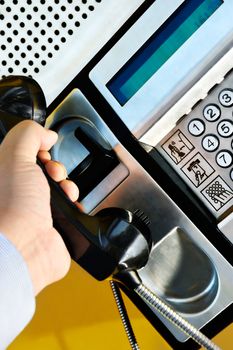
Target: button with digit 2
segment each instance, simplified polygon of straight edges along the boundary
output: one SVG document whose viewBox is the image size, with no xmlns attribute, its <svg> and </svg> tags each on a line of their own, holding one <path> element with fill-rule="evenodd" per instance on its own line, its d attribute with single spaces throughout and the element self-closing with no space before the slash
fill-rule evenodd
<svg viewBox="0 0 233 350">
<path fill-rule="evenodd" d="M 213 122 L 219 119 L 221 115 L 221 111 L 219 107 L 217 105 L 213 104 L 206 105 L 203 111 L 203 115 L 207 121 L 212 122 Z"/>
</svg>

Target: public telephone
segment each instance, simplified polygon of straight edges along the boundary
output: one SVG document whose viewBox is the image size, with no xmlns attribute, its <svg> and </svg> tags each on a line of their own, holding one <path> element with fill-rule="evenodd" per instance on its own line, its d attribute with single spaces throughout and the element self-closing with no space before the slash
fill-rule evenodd
<svg viewBox="0 0 233 350">
<path fill-rule="evenodd" d="M 59 141 L 52 151 L 52 156 L 66 165 L 70 177 L 80 186 L 80 200 L 85 212 L 93 214 L 108 207 L 121 207 L 131 211 L 140 208 L 150 220 L 150 227 L 153 244 L 147 264 L 138 271 L 141 280 L 152 290 L 199 329 L 203 329 L 210 337 L 232 321 L 233 285 L 232 249 L 233 237 L 233 128 L 233 24 L 231 16 L 233 5 L 232 0 L 150 0 L 129 2 L 110 0 L 83 1 L 78 4 L 67 0 L 65 5 L 60 1 L 45 0 L 34 6 L 29 0 L 22 6 L 19 1 L 4 1 L 0 9 L 1 19 L 6 22 L 1 45 L 1 75 L 16 74 L 29 74 L 41 84 L 49 104 L 46 125 L 59 133 Z M 125 291 L 143 313 L 175 349 L 194 349 L 196 345 L 159 314 L 155 312 L 138 297 L 123 287 Z M 9 35 L 12 25 L 7 25 L 9 14 L 16 20 L 15 38 Z M 22 21 L 30 21 L 32 29 L 25 28 Z M 14 48 L 14 69 L 9 62 L 12 54 Z M 38 59 L 42 63 L 40 68 L 37 64 Z M 92 19 L 88 23 L 89 13 Z"/>
</svg>

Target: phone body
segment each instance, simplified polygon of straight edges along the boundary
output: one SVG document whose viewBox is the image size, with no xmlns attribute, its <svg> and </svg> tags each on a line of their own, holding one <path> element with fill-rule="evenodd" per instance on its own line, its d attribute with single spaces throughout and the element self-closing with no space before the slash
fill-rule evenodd
<svg viewBox="0 0 233 350">
<path fill-rule="evenodd" d="M 199 328 L 203 328 L 210 337 L 232 322 L 233 280 L 232 256 L 233 152 L 232 145 L 233 125 L 232 108 L 233 102 L 232 53 L 233 24 L 229 15 L 233 9 L 233 5 L 230 0 L 171 1 L 157 0 L 145 0 L 125 5 L 123 1 L 113 1 L 89 4 L 88 11 L 95 13 L 92 25 L 84 23 L 80 33 L 81 39 L 77 45 L 73 45 L 78 38 L 69 43 L 69 36 L 81 22 L 76 20 L 71 30 L 67 28 L 67 22 L 59 21 L 59 29 L 50 30 L 48 24 L 50 20 L 46 18 L 48 38 L 53 40 L 55 60 L 50 63 L 45 60 L 38 73 L 36 63 L 29 59 L 25 74 L 31 73 L 40 83 L 44 90 L 49 105 L 47 127 L 52 128 L 57 124 L 79 115 L 86 117 L 95 124 L 104 139 L 115 153 L 117 161 L 104 174 L 97 171 L 97 178 L 85 178 L 93 184 L 85 189 L 80 185 L 81 201 L 85 212 L 92 213 L 109 206 L 118 206 L 133 210 L 140 207 L 151 220 L 151 228 L 154 245 L 148 265 L 139 272 L 144 282 Z M 90 155 L 91 150 L 78 138 L 69 138 L 69 127 L 61 131 L 67 133 L 66 143 L 53 150 L 54 158 L 62 161 L 66 165 L 73 180 L 80 184 L 80 175 L 76 168 Z M 196 348 L 194 344 L 146 306 L 139 298 L 125 290 L 128 295 L 174 349 Z M 27 46 L 31 46 L 26 55 L 37 54 L 35 36 L 29 33 Z M 59 17 L 67 11 L 55 4 L 51 10 L 47 1 L 46 14 L 57 12 Z M 35 21 L 41 28 L 42 5 L 33 14 L 39 18 Z M 12 73 L 4 62 L 3 74 L 18 73 L 17 63 Z M 68 38 L 59 34 L 54 30 L 62 31 L 62 27 L 69 31 Z M 42 41 L 40 57 L 46 52 L 46 46 Z M 66 39 L 64 47 L 58 50 L 60 43 L 62 37 Z M 19 9 L 19 17 L 25 18 L 25 11 Z M 123 15 L 113 21 L 115 13 Z M 114 24 L 109 28 L 109 16 Z M 24 44 L 17 33 L 17 40 Z M 200 268 L 206 264 L 209 268 Z M 12 5 L 12 11 L 17 8 Z"/>
</svg>

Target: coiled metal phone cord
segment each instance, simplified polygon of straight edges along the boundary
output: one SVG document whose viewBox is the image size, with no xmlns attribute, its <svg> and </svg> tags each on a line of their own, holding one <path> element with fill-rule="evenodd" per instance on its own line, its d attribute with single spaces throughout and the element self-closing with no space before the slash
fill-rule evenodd
<svg viewBox="0 0 233 350">
<path fill-rule="evenodd" d="M 136 293 L 150 306 L 158 311 L 162 315 L 181 330 L 189 336 L 196 342 L 200 345 L 209 350 L 222 350 L 197 329 L 187 321 L 168 305 L 153 293 L 144 285 L 140 284 L 135 290 Z"/>
<path fill-rule="evenodd" d="M 110 284 L 115 301 L 120 315 L 123 326 L 129 342 L 132 350 L 140 350 L 129 319 L 126 308 L 125 307 L 123 299 L 119 288 L 115 282 L 111 280 Z"/>
<path fill-rule="evenodd" d="M 196 342 L 203 347 L 208 350 L 222 350 L 216 345 L 202 333 L 187 321 L 180 315 L 162 300 L 148 289 L 144 284 L 140 284 L 135 290 L 136 293 L 152 308 L 156 310 L 167 319 L 182 331 L 189 336 Z M 128 339 L 132 350 L 140 350 L 137 342 L 131 325 L 128 316 L 119 288 L 114 281 L 110 281 L 110 285 L 112 290 L 123 325 Z"/>
</svg>

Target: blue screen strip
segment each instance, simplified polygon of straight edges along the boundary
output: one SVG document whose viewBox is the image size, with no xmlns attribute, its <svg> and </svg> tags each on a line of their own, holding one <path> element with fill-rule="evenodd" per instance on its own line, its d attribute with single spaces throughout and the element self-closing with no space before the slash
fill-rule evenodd
<svg viewBox="0 0 233 350">
<path fill-rule="evenodd" d="M 223 0 L 186 0 L 148 40 L 130 59 L 110 81 L 106 85 L 109 90 L 122 106 L 124 105 L 157 71 L 193 34 L 222 4 Z"/>
</svg>

